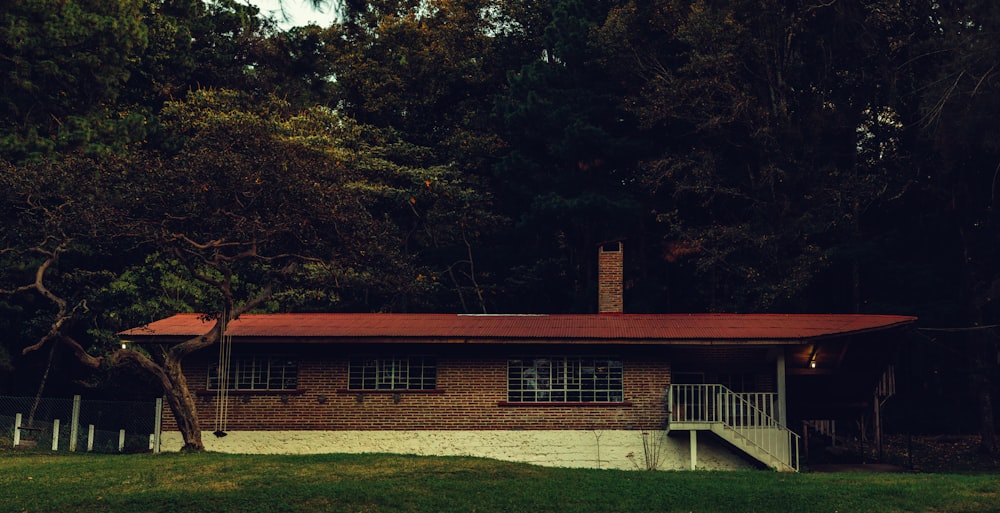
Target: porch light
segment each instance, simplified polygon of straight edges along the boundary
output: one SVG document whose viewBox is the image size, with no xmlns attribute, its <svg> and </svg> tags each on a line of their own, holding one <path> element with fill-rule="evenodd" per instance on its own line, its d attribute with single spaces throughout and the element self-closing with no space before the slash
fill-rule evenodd
<svg viewBox="0 0 1000 513">
<path fill-rule="evenodd" d="M 809 367 L 812 369 L 815 369 L 816 367 L 816 362 L 814 357 L 813 359 L 811 359 L 809 363 Z"/>
</svg>

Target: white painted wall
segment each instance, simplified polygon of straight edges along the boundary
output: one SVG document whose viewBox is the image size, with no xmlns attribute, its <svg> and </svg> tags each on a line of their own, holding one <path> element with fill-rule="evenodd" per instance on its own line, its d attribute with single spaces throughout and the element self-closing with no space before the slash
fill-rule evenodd
<svg viewBox="0 0 1000 513">
<path fill-rule="evenodd" d="M 641 431 L 624 430 L 604 431 L 570 430 L 501 430 L 469 431 L 420 430 L 416 431 L 233 431 L 221 439 L 206 431 L 202 434 L 206 450 L 229 453 L 258 454 L 378 453 L 451 456 L 471 456 L 557 467 L 593 468 L 634 470 L 646 468 L 643 438 Z M 651 432 L 647 437 L 649 447 L 658 450 L 658 468 L 664 470 L 690 469 L 689 437 L 686 431 L 667 436 L 660 432 Z M 707 435 L 698 438 L 698 468 L 712 470 L 751 468 L 749 464 L 732 452 L 725 443 Z M 162 450 L 177 452 L 183 445 L 179 432 L 164 432 L 162 438 Z"/>
</svg>

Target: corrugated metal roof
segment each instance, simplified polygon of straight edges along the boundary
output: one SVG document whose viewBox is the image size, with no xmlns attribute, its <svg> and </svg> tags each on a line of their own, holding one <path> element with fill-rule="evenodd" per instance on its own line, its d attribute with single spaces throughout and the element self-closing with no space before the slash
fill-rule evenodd
<svg viewBox="0 0 1000 513">
<path fill-rule="evenodd" d="M 915 317 L 884 315 L 801 314 L 723 314 L 499 315 L 321 313 L 281 314 L 246 314 L 230 324 L 228 334 L 243 341 L 304 341 L 326 343 L 359 339 L 374 342 L 378 340 L 452 342 L 560 342 L 657 343 L 749 341 L 793 342 L 903 326 L 915 322 Z M 150 324 L 122 332 L 120 336 L 140 342 L 156 339 L 191 337 L 206 333 L 212 324 L 199 314 L 179 314 Z"/>
</svg>

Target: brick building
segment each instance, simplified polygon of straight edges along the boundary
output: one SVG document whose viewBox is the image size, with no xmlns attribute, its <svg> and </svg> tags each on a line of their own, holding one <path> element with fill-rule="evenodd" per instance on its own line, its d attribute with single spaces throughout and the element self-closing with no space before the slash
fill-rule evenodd
<svg viewBox="0 0 1000 513">
<path fill-rule="evenodd" d="M 206 431 L 226 431 L 225 438 L 204 434 L 207 449 L 234 452 L 385 452 L 474 455 L 552 465 L 610 468 L 738 468 L 758 465 L 786 470 L 798 469 L 798 437 L 788 426 L 844 414 L 844 408 L 872 394 L 910 317 L 859 315 L 633 315 L 621 313 L 621 244 L 601 247 L 601 308 L 597 315 L 313 314 L 259 314 L 242 316 L 226 328 L 233 353 L 222 366 L 218 351 L 196 353 L 185 360 L 185 375 L 198 397 L 199 416 Z M 123 338 L 138 344 L 178 342 L 207 332 L 212 326 L 197 314 L 181 314 L 122 333 Z M 180 436 L 164 436 L 166 448 L 181 445 Z M 169 412 L 163 420 L 166 432 L 175 426 Z"/>
</svg>

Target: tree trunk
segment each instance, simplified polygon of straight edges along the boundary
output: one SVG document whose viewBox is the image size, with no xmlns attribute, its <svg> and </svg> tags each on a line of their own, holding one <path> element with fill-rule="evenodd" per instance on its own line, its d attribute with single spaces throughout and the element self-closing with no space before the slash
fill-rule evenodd
<svg viewBox="0 0 1000 513">
<path fill-rule="evenodd" d="M 202 440 L 200 423 L 194 398 L 188 387 L 180 365 L 180 361 L 174 361 L 168 356 L 164 366 L 164 370 L 171 386 L 165 386 L 165 395 L 173 413 L 179 430 L 184 440 L 184 444 L 181 450 L 185 452 L 204 451 L 204 445 Z"/>
<path fill-rule="evenodd" d="M 971 348 L 974 386 L 979 410 L 980 428 L 980 451 L 985 454 L 994 455 L 1000 454 L 1000 449 L 997 442 L 994 412 L 992 397 L 992 382 L 991 377 L 993 366 L 991 359 L 995 360 L 996 356 L 989 338 L 989 334 L 980 330 L 969 333 Z"/>
<path fill-rule="evenodd" d="M 983 453 L 995 456 L 999 453 L 996 435 L 994 417 L 994 411 L 992 403 L 992 395 L 987 382 L 986 386 L 981 386 L 978 394 L 979 400 L 981 423 L 981 438 L 980 449 Z"/>
<path fill-rule="evenodd" d="M 194 398 L 188 387 L 181 368 L 181 359 L 176 353 L 168 352 L 162 365 L 157 364 L 142 353 L 122 348 L 113 355 L 113 363 L 134 365 L 147 371 L 154 375 L 160 383 L 167 402 L 170 407 L 184 442 L 181 450 L 187 452 L 204 451 L 204 445 L 202 440 L 200 423 Z"/>
<path fill-rule="evenodd" d="M 41 379 L 32 405 L 28 417 L 27 424 L 30 428 L 34 426 L 34 419 L 44 391 L 53 362 L 57 344 L 52 343 L 48 356 L 47 363 Z"/>
<path fill-rule="evenodd" d="M 987 315 L 986 306 L 990 300 L 993 284 L 997 279 L 992 266 L 992 252 L 983 250 L 984 241 L 975 237 L 976 232 L 960 224 L 958 231 L 962 241 L 962 258 L 963 272 L 962 293 L 967 302 L 965 306 L 966 325 L 973 329 L 967 335 L 967 357 L 971 371 L 970 380 L 977 399 L 981 439 L 980 448 L 981 452 L 994 456 L 1000 453 L 996 438 L 994 412 L 992 397 L 993 391 L 992 377 L 997 361 L 996 351 L 986 327 L 989 323 Z M 963 184 L 959 194 L 953 197 L 952 205 L 975 204 L 969 198 L 976 197 L 968 190 L 969 184 Z M 962 215 L 956 215 L 956 219 L 962 219 Z"/>
</svg>

